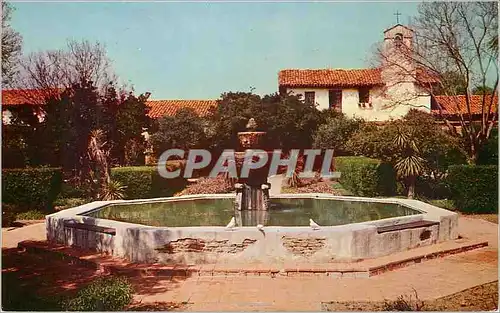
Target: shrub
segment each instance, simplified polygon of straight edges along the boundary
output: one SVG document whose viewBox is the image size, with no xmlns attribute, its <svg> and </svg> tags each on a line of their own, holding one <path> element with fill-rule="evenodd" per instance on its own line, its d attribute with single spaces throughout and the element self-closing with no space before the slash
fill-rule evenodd
<svg viewBox="0 0 500 313">
<path fill-rule="evenodd" d="M 27 207 L 44 209 L 50 207 L 60 192 L 62 181 L 61 169 L 57 168 L 27 168 L 25 169 L 6 169 L 2 170 L 2 202 L 17 205 L 23 207 Z"/>
<path fill-rule="evenodd" d="M 451 197 L 455 204 L 458 210 L 468 213 L 493 213 L 497 212 L 498 204 L 498 165 L 456 165 L 449 167 L 449 172 L 446 180 L 451 192 Z"/>
<path fill-rule="evenodd" d="M 455 210 L 455 205 L 453 201 L 452 200 L 444 199 L 436 199 L 434 200 L 428 200 L 428 203 L 435 206 L 448 210 L 453 211 Z"/>
<path fill-rule="evenodd" d="M 424 301 L 420 300 L 416 291 L 414 289 L 415 299 L 410 295 L 400 295 L 397 299 L 393 301 L 389 301 L 385 300 L 383 306 L 383 311 L 401 311 L 405 312 L 410 311 L 421 311 L 424 307 Z"/>
<path fill-rule="evenodd" d="M 38 210 L 30 210 L 30 211 L 18 213 L 16 216 L 16 219 L 19 220 L 41 220 L 45 219 L 45 213 Z"/>
<path fill-rule="evenodd" d="M 108 201 L 109 200 L 120 200 L 124 198 L 125 198 L 125 193 L 124 191 L 126 190 L 127 186 L 122 185 L 120 182 L 111 180 L 112 181 L 107 182 L 106 186 L 104 188 L 102 196 L 101 195 L 102 200 Z"/>
<path fill-rule="evenodd" d="M 419 176 L 416 180 L 416 192 L 418 196 L 429 199 L 445 199 L 451 197 L 450 191 L 447 184 L 443 179 L 433 179 L 427 176 Z"/>
<path fill-rule="evenodd" d="M 8 227 L 12 226 L 16 219 L 16 215 L 14 211 L 11 206 L 4 204 L 2 204 L 2 227 Z"/>
<path fill-rule="evenodd" d="M 111 171 L 111 176 L 113 180 L 127 187 L 124 191 L 127 199 L 149 198 L 156 197 L 166 197 L 170 196 L 184 188 L 186 184 L 186 180 L 182 178 L 166 179 L 160 176 L 156 167 L 144 166 L 139 167 L 125 167 L 113 168 Z"/>
<path fill-rule="evenodd" d="M 214 178 L 201 178 L 195 183 L 190 185 L 179 193 L 176 193 L 176 196 L 188 195 L 197 194 L 212 194 L 229 193 L 234 190 L 234 185 L 229 183 L 223 176 L 219 176 Z"/>
<path fill-rule="evenodd" d="M 498 164 L 498 128 L 493 128 L 491 135 L 486 144 L 481 147 L 478 157 L 477 164 L 486 165 L 491 165 Z"/>
<path fill-rule="evenodd" d="M 133 291 L 131 284 L 125 279 L 120 277 L 105 277 L 103 278 L 98 278 L 90 284 L 79 291 L 76 297 L 70 300 L 65 304 L 66 310 L 73 311 L 121 311 L 132 301 Z"/>
<path fill-rule="evenodd" d="M 355 195 L 360 196 L 389 196 L 395 194 L 396 184 L 396 179 L 394 171 L 391 165 L 386 163 L 382 163 L 380 160 L 363 157 L 337 157 L 335 159 L 336 171 L 341 172 L 340 182 L 344 188 L 350 191 Z"/>
<path fill-rule="evenodd" d="M 67 198 L 83 198 L 90 197 L 91 195 L 91 189 L 89 185 L 85 183 L 77 184 L 73 182 L 66 182 L 66 181 L 62 183 L 61 191 L 58 197 L 62 199 Z"/>
<path fill-rule="evenodd" d="M 92 201 L 91 199 L 81 198 L 59 198 L 54 201 L 54 204 L 55 210 L 61 210 L 65 209 L 79 206 L 88 203 Z"/>
</svg>

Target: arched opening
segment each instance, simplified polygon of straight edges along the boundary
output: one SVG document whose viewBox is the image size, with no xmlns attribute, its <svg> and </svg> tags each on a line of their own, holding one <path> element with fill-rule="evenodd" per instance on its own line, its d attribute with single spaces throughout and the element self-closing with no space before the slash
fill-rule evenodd
<svg viewBox="0 0 500 313">
<path fill-rule="evenodd" d="M 403 35 L 401 33 L 397 33 L 394 38 L 394 42 L 396 47 L 401 47 L 401 46 L 403 42 Z"/>
</svg>

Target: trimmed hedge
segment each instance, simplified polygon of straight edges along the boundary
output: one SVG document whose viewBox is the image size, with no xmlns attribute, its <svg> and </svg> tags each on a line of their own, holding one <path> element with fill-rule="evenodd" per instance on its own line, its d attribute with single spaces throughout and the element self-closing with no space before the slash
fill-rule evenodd
<svg viewBox="0 0 500 313">
<path fill-rule="evenodd" d="M 367 196 L 371 197 L 378 196 L 390 196 L 395 194 L 396 188 L 396 176 L 393 167 L 389 164 L 383 163 L 379 160 L 365 157 L 336 157 L 335 160 L 336 171 L 341 172 L 340 182 L 344 188 L 350 191 L 357 196 Z"/>
<path fill-rule="evenodd" d="M 448 168 L 448 174 L 446 181 L 450 189 L 452 198 L 458 210 L 468 213 L 494 213 L 498 212 L 498 165 L 453 165 Z"/>
<path fill-rule="evenodd" d="M 498 165 L 498 128 L 494 128 L 488 141 L 480 148 L 477 163 L 479 165 Z"/>
<path fill-rule="evenodd" d="M 166 197 L 171 196 L 185 188 L 187 182 L 184 178 L 166 179 L 159 175 L 156 167 L 146 166 L 140 166 L 136 167 L 119 167 L 111 169 L 111 178 L 126 186 L 125 193 L 125 199 L 138 199 L 160 197 Z"/>
<path fill-rule="evenodd" d="M 450 191 L 444 179 L 436 180 L 432 179 L 429 177 L 419 176 L 416 180 L 416 192 L 417 196 L 427 199 L 447 199 L 451 197 Z"/>
<path fill-rule="evenodd" d="M 49 208 L 57 197 L 61 189 L 62 181 L 62 173 L 60 168 L 25 168 L 23 169 L 6 169 L 2 170 L 2 202 L 22 207 L 31 207 L 31 209 L 39 208 L 42 209 Z"/>
</svg>

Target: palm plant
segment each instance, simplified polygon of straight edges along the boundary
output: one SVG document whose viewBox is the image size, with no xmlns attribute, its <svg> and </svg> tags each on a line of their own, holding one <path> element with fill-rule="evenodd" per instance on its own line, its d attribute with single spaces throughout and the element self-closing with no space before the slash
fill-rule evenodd
<svg viewBox="0 0 500 313">
<path fill-rule="evenodd" d="M 91 165 L 89 169 L 89 173 L 99 192 L 105 190 L 106 186 L 110 183 L 111 179 L 110 178 L 108 161 L 109 155 L 109 149 L 106 148 L 107 143 L 105 140 L 105 134 L 103 130 L 99 129 L 91 130 L 87 151 L 88 157 L 91 162 Z"/>
<path fill-rule="evenodd" d="M 109 200 L 120 200 L 124 198 L 125 198 L 125 191 L 127 187 L 127 186 L 122 185 L 119 181 L 110 180 L 105 186 L 103 189 L 101 199 L 106 201 Z"/>
<path fill-rule="evenodd" d="M 398 133 L 394 139 L 393 143 L 401 152 L 401 157 L 397 161 L 395 165 L 395 169 L 398 176 L 405 181 L 408 188 L 408 198 L 413 198 L 415 194 L 415 188 L 416 178 L 424 172 L 425 168 L 425 160 L 419 156 L 420 151 L 414 140 L 407 134 L 399 130 Z"/>
</svg>

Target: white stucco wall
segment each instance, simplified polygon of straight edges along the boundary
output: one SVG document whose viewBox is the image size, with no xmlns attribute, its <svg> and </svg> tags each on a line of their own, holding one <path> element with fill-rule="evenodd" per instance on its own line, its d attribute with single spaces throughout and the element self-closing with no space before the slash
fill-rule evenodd
<svg viewBox="0 0 500 313">
<path fill-rule="evenodd" d="M 315 92 L 315 100 L 317 107 L 318 110 L 328 109 L 329 107 L 329 89 L 309 88 L 290 88 L 286 91 L 292 93 L 292 95 L 300 95 L 302 96 L 302 100 L 304 100 L 305 91 L 306 92 Z"/>
<path fill-rule="evenodd" d="M 2 110 L 2 123 L 5 125 L 7 125 L 11 123 L 12 113 L 8 110 Z"/>
<path fill-rule="evenodd" d="M 3 125 L 7 125 L 11 124 L 13 116 L 12 112 L 11 111 L 7 109 L 3 109 L 2 112 L 2 123 Z M 38 119 L 38 120 L 40 123 L 44 121 L 45 119 L 45 114 L 42 112 L 37 113 L 39 114 L 33 113 Z"/>
<path fill-rule="evenodd" d="M 381 87 L 377 87 L 370 89 L 370 101 L 373 106 L 364 108 L 359 105 L 359 96 L 358 89 L 343 89 L 342 94 L 342 112 L 349 117 L 359 117 L 369 121 L 385 121 L 400 118 L 407 114 L 410 109 L 415 108 L 430 112 L 430 103 L 431 105 L 430 95 L 423 95 L 423 90 L 418 90 L 413 83 L 402 83 L 387 87 L 387 91 Z M 309 88 L 289 88 L 286 92 L 290 92 L 294 95 L 303 95 L 307 91 L 315 91 L 315 101 L 319 110 L 329 109 L 329 89 Z"/>
</svg>

